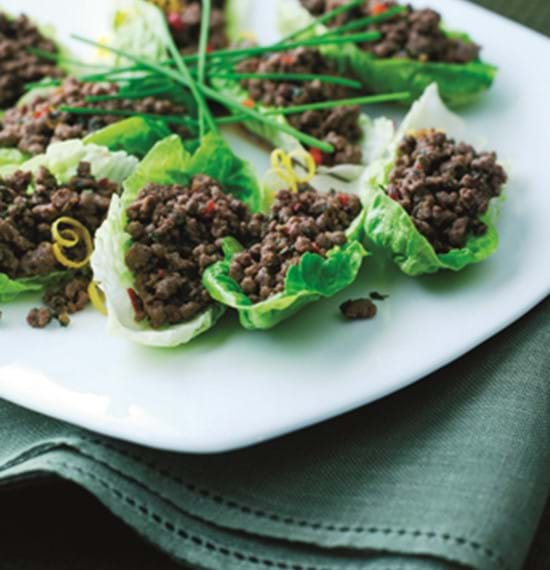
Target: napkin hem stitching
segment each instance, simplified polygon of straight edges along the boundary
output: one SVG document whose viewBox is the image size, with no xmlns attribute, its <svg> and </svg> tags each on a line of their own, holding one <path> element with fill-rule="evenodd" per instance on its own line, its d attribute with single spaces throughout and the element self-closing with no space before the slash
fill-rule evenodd
<svg viewBox="0 0 550 570">
<path fill-rule="evenodd" d="M 336 570 L 336 567 L 328 567 L 305 565 L 298 563 L 262 558 L 252 554 L 230 549 L 177 526 L 165 517 L 161 516 L 144 504 L 129 495 L 124 493 L 102 478 L 77 466 L 61 461 L 51 461 L 47 461 L 52 467 L 72 470 L 98 483 L 120 501 L 122 501 L 158 526 L 173 534 L 177 534 L 181 539 L 193 542 L 196 546 L 212 552 L 216 552 L 226 557 L 230 556 L 241 562 L 246 561 L 252 564 L 265 566 L 271 568 L 275 567 L 284 570 Z M 150 489 L 144 486 L 151 494 L 165 500 Z M 184 560 L 184 558 L 175 554 L 175 556 Z"/>
<path fill-rule="evenodd" d="M 393 534 L 401 536 L 407 535 L 416 538 L 425 537 L 430 538 L 438 538 L 446 542 L 453 541 L 460 547 L 468 546 L 474 550 L 478 551 L 491 560 L 497 563 L 503 568 L 508 568 L 508 566 L 500 555 L 490 548 L 475 541 L 445 533 L 389 527 L 343 526 L 300 520 L 275 513 L 271 513 L 244 505 L 204 488 L 200 488 L 154 463 L 138 455 L 119 448 L 110 442 L 82 435 L 83 439 L 91 443 L 118 453 L 140 463 L 163 477 L 183 486 L 190 492 L 228 508 L 238 510 L 244 514 L 260 518 L 267 518 L 275 522 L 279 522 L 287 526 L 295 526 L 306 527 L 316 531 L 320 530 L 341 533 L 376 534 L 380 533 L 388 535 Z"/>
</svg>

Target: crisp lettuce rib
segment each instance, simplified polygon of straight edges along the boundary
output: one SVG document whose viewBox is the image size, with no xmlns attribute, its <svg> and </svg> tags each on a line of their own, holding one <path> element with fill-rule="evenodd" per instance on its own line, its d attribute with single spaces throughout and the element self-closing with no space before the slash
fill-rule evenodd
<svg viewBox="0 0 550 570">
<path fill-rule="evenodd" d="M 478 263 L 486 259 L 495 252 L 498 246 L 498 235 L 495 223 L 498 212 L 499 200 L 493 201 L 489 212 L 482 218 L 489 230 L 482 236 L 469 238 L 464 248 L 452 250 L 445 254 L 437 254 L 430 242 L 419 232 L 406 211 L 386 194 L 385 189 L 389 182 L 390 174 L 395 164 L 399 142 L 408 131 L 436 128 L 445 131 L 449 136 L 460 140 L 464 138 L 465 130 L 463 121 L 445 107 L 438 94 L 438 87 L 434 84 L 428 88 L 422 98 L 414 105 L 389 148 L 386 157 L 372 164 L 366 171 L 361 181 L 362 197 L 366 206 L 365 231 L 367 242 L 376 248 L 385 251 L 404 273 L 411 276 L 433 273 L 443 270 L 460 271 L 469 264 Z"/>
<path fill-rule="evenodd" d="M 321 299 L 331 297 L 352 284 L 356 279 L 364 259 L 368 254 L 360 242 L 364 217 L 362 212 L 347 231 L 347 243 L 332 249 L 325 258 L 320 255 L 308 252 L 302 256 L 299 263 L 289 269 L 285 279 L 284 290 L 262 302 L 254 304 L 242 290 L 239 284 L 230 277 L 231 259 L 243 248 L 234 240 L 226 240 L 226 259 L 215 264 L 206 270 L 203 277 L 203 283 L 213 298 L 219 302 L 238 311 L 241 324 L 245 328 L 251 330 L 264 330 L 272 328 L 295 314 L 305 306 Z"/>
<path fill-rule="evenodd" d="M 411 95 L 410 100 L 403 103 L 410 103 L 417 99 L 431 83 L 438 83 L 442 99 L 451 107 L 459 107 L 473 102 L 493 84 L 498 68 L 478 60 L 463 64 L 457 64 L 438 62 L 423 62 L 406 58 L 378 58 L 354 44 L 340 46 L 323 46 L 322 51 L 338 65 L 342 70 L 351 74 L 361 81 L 369 91 L 377 93 L 403 92 L 408 91 Z M 299 0 L 278 0 L 278 15 L 280 31 L 286 34 L 299 30 L 314 21 L 313 17 L 301 4 Z M 326 33 L 329 29 L 320 24 L 313 33 L 320 35 Z M 450 36 L 458 36 L 469 41 L 467 34 L 448 32 Z"/>
<path fill-rule="evenodd" d="M 56 177 L 59 182 L 66 182 L 76 174 L 78 164 L 82 161 L 90 162 L 92 174 L 96 179 L 106 178 L 113 182 L 122 183 L 131 173 L 137 165 L 138 160 L 124 152 L 111 152 L 106 148 L 76 140 L 51 145 L 44 155 L 40 155 L 22 164 L 17 165 L 11 164 L 0 168 L 0 177 L 4 177 L 18 170 L 36 173 L 41 166 L 46 167 Z M 65 271 L 59 271 L 45 276 L 17 279 L 11 279 L 6 274 L 0 273 L 0 302 L 8 302 L 13 300 L 19 295 L 26 292 L 40 291 L 55 282 L 66 277 L 71 272 Z"/>
<path fill-rule="evenodd" d="M 125 182 L 123 196 L 113 198 L 107 219 L 96 234 L 96 245 L 92 260 L 94 275 L 106 294 L 108 310 L 108 327 L 111 332 L 125 337 L 139 344 L 158 347 L 173 347 L 187 343 L 213 326 L 224 312 L 223 306 L 216 304 L 191 321 L 157 330 L 152 329 L 146 322 L 136 324 L 133 309 L 127 291 L 134 286 L 134 277 L 125 262 L 125 255 L 131 244 L 131 236 L 126 232 L 127 218 L 127 209 L 136 199 L 141 189 L 148 183 L 187 185 L 194 175 L 206 174 L 218 181 L 226 192 L 245 202 L 254 211 L 259 211 L 263 202 L 262 194 L 252 168 L 248 163 L 236 157 L 223 140 L 214 134 L 208 134 L 194 154 L 190 154 L 184 147 L 180 138 L 173 135 L 159 142 L 142 161 L 129 179 Z"/>
</svg>

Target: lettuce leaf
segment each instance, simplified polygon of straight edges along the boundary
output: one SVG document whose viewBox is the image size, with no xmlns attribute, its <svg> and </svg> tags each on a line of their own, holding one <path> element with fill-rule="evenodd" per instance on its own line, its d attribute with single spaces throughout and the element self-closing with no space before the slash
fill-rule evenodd
<svg viewBox="0 0 550 570">
<path fill-rule="evenodd" d="M 376 144 L 372 141 L 380 141 L 379 136 L 371 136 L 375 133 L 392 133 L 391 121 L 384 117 L 374 120 L 370 119 L 367 115 L 361 113 L 360 122 L 363 133 L 361 141 L 363 164 L 342 164 L 331 167 L 321 166 L 317 169 L 318 174 L 352 181 L 360 177 L 366 165 L 375 160 L 381 155 L 385 147 L 380 144 Z M 268 143 L 274 148 L 280 148 L 287 152 L 293 151 L 304 148 L 297 139 L 275 128 L 258 121 L 250 120 L 243 123 L 246 129 Z M 219 92 L 236 101 L 242 103 L 249 98 L 248 92 L 242 88 L 238 82 L 224 79 L 214 79 L 213 84 Z M 284 115 L 269 115 L 281 125 L 290 125 Z M 258 104 L 254 109 L 261 114 L 266 114 L 270 109 Z"/>
<path fill-rule="evenodd" d="M 479 60 L 464 64 L 456 64 L 432 62 L 425 62 L 404 58 L 378 58 L 354 45 L 350 44 L 345 46 L 328 46 L 322 49 L 326 56 L 334 60 L 341 70 L 352 74 L 364 83 L 365 87 L 375 93 L 403 92 L 408 91 L 411 95 L 410 100 L 403 103 L 409 103 L 420 97 L 425 89 L 432 83 L 438 83 L 442 99 L 451 107 L 459 107 L 475 101 L 484 92 L 491 87 L 498 69 Z M 301 29 L 314 19 L 298 0 L 279 0 L 279 26 L 282 32 L 289 33 Z M 450 36 L 460 37 L 469 41 L 467 34 L 447 32 Z M 328 28 L 318 25 L 314 33 L 321 34 L 326 32 Z"/>
<path fill-rule="evenodd" d="M 117 48 L 152 62 L 158 63 L 167 59 L 168 31 L 162 10 L 153 4 L 144 0 L 121 0 L 112 22 L 112 31 L 114 38 L 112 45 Z M 233 3 L 239 3 L 239 8 L 251 7 L 251 0 L 226 0 L 226 32 L 229 38 L 235 38 L 240 22 L 232 15 L 236 12 L 232 9 Z M 122 65 L 129 62 L 123 58 L 115 57 L 115 63 Z"/>
<path fill-rule="evenodd" d="M 365 166 L 380 156 L 384 146 L 372 144 L 374 139 L 380 141 L 380 137 L 371 136 L 372 132 L 391 132 L 391 121 L 385 118 L 373 120 L 365 114 L 361 114 L 360 121 L 363 132 L 361 142 L 363 158 L 363 165 L 347 164 L 330 167 L 322 166 L 318 168 L 318 173 L 348 180 L 355 180 L 361 175 Z M 275 148 L 280 148 L 288 152 L 304 148 L 297 139 L 265 124 L 255 121 L 248 121 L 243 124 L 248 130 L 266 141 Z M 247 21 L 247 17 L 250 12 L 250 0 L 230 0 L 226 7 L 226 18 L 235 24 L 229 26 L 231 42 L 235 42 L 239 40 L 241 33 L 245 31 L 240 29 L 239 24 Z M 236 81 L 218 78 L 213 81 L 215 88 L 229 97 L 241 103 L 249 98 L 247 91 Z M 281 124 L 289 125 L 288 121 L 284 115 L 276 116 L 269 116 Z M 269 109 L 260 105 L 255 109 L 264 115 Z"/>
<path fill-rule="evenodd" d="M 215 300 L 238 311 L 241 324 L 245 328 L 251 330 L 264 330 L 272 328 L 295 314 L 305 306 L 321 299 L 331 297 L 352 284 L 357 277 L 364 259 L 368 254 L 360 242 L 364 217 L 362 213 L 354 222 L 347 233 L 349 241 L 341 247 L 334 247 L 325 258 L 317 254 L 307 253 L 302 256 L 299 263 L 289 269 L 285 281 L 285 287 L 283 291 L 262 302 L 254 304 L 242 290 L 237 282 L 229 276 L 232 257 L 243 248 L 234 240 L 226 240 L 225 247 L 226 259 L 215 264 L 206 270 L 203 276 L 203 284 Z"/>
<path fill-rule="evenodd" d="M 0 148 L 0 167 L 12 164 L 20 164 L 24 162 L 28 157 L 23 153 L 16 149 L 10 148 Z"/>
<path fill-rule="evenodd" d="M 468 240 L 464 248 L 453 250 L 445 254 L 437 254 L 433 247 L 425 237 L 419 232 L 406 211 L 386 194 L 385 189 L 389 182 L 390 173 L 394 166 L 398 144 L 404 134 L 409 131 L 430 128 L 439 128 L 453 138 L 462 139 L 465 132 L 464 124 L 461 119 L 446 109 L 438 94 L 438 87 L 434 84 L 427 89 L 423 97 L 414 105 L 389 148 L 388 156 L 372 164 L 366 171 L 361 181 L 362 193 L 366 209 L 365 230 L 367 241 L 372 247 L 385 251 L 405 274 L 412 276 L 434 273 L 443 270 L 459 271 L 470 264 L 481 262 L 494 253 L 498 246 L 498 235 L 496 225 L 499 201 L 493 201 L 490 210 L 482 219 L 488 226 L 487 233 L 479 237 L 472 236 Z"/>
<path fill-rule="evenodd" d="M 86 145 L 81 141 L 75 140 L 54 144 L 49 147 L 46 154 L 38 156 L 20 165 L 8 165 L 0 168 L 0 177 L 4 177 L 19 169 L 36 173 L 40 166 L 45 166 L 54 174 L 59 182 L 65 182 L 75 175 L 79 162 L 84 161 L 90 162 L 92 167 L 92 173 L 97 179 L 106 178 L 114 182 L 122 183 L 130 174 L 137 165 L 137 160 L 123 152 L 114 153 L 105 148 L 90 144 Z M 68 271 L 57 271 L 50 275 L 30 278 L 16 279 L 10 279 L 6 274 L 0 273 L 0 302 L 8 302 L 14 300 L 18 295 L 26 292 L 41 291 L 47 286 L 67 276 Z M 32 186 L 29 191 L 33 190 Z"/>
<path fill-rule="evenodd" d="M 136 116 L 112 124 L 88 135 L 83 139 L 85 143 L 103 146 L 113 151 L 122 150 L 132 155 L 139 157 L 144 157 L 151 148 L 159 141 L 165 138 L 171 134 L 171 130 L 163 122 Z"/>
<path fill-rule="evenodd" d="M 154 331 L 147 323 L 135 323 L 134 311 L 127 293 L 128 289 L 133 288 L 134 279 L 125 262 L 125 255 L 131 244 L 131 236 L 126 232 L 127 218 L 126 210 L 135 200 L 140 191 L 147 183 L 170 184 L 187 184 L 195 174 L 206 174 L 216 179 L 223 186 L 225 191 L 246 202 L 253 211 L 259 210 L 263 201 L 260 189 L 251 166 L 234 155 L 222 138 L 209 133 L 194 154 L 188 153 L 179 137 L 173 135 L 157 143 L 124 184 L 124 191 L 121 197 L 113 199 L 107 219 L 96 235 L 96 246 L 92 259 L 92 266 L 96 279 L 101 285 L 106 295 L 108 310 L 108 328 L 110 332 L 123 336 L 139 344 L 157 347 L 174 347 L 188 342 L 212 327 L 225 311 L 221 305 L 215 305 L 191 321 Z"/>
<path fill-rule="evenodd" d="M 112 25 L 114 38 L 112 43 L 113 47 L 126 51 L 149 61 L 158 63 L 167 59 L 167 27 L 165 23 L 165 17 L 161 10 L 153 4 L 144 0 L 124 0 L 120 5 L 114 16 Z M 130 63 L 124 58 L 115 56 L 115 64 L 124 65 Z"/>
</svg>

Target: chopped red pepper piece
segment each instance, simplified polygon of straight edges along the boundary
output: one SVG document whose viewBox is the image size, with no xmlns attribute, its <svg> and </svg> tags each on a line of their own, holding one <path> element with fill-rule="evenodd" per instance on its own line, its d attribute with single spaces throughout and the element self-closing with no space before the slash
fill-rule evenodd
<svg viewBox="0 0 550 570">
<path fill-rule="evenodd" d="M 340 203 L 344 208 L 348 205 L 349 201 L 349 196 L 346 194 L 338 194 L 338 198 L 340 202 Z"/>
<path fill-rule="evenodd" d="M 41 106 L 37 108 L 37 110 L 33 113 L 33 117 L 34 119 L 38 119 L 46 115 L 51 111 L 51 107 L 48 105 L 41 105 Z"/>
<path fill-rule="evenodd" d="M 389 9 L 387 5 L 384 3 L 376 3 L 378 4 L 374 4 L 370 11 L 372 15 L 379 15 L 384 13 Z"/>
<path fill-rule="evenodd" d="M 171 29 L 175 31 L 182 31 L 185 27 L 185 23 L 180 12 L 170 12 L 168 15 L 168 22 Z"/>
<path fill-rule="evenodd" d="M 296 59 L 295 55 L 291 54 L 284 54 L 280 56 L 280 60 L 283 65 L 291 66 L 295 64 L 296 63 Z"/>
<path fill-rule="evenodd" d="M 140 298 L 134 289 L 130 288 L 127 290 L 136 318 L 139 318 L 143 313 L 143 306 L 142 302 Z"/>
<path fill-rule="evenodd" d="M 215 212 L 217 207 L 215 201 L 211 199 L 211 200 L 208 201 L 206 205 L 206 210 L 207 214 L 211 215 Z"/>
<path fill-rule="evenodd" d="M 320 149 L 316 148 L 311 148 L 309 152 L 317 166 L 321 166 L 323 163 L 324 159 L 324 155 L 322 151 Z"/>
</svg>

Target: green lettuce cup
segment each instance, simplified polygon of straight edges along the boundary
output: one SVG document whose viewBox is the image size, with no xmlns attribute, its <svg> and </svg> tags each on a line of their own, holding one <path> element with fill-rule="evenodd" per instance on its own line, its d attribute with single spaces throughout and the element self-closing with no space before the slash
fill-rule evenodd
<svg viewBox="0 0 550 570">
<path fill-rule="evenodd" d="M 332 166 L 319 165 L 318 170 L 318 175 L 326 175 L 336 179 L 352 181 L 358 178 L 362 173 L 365 167 L 378 157 L 386 146 L 392 133 L 392 123 L 384 117 L 374 120 L 363 112 L 359 119 L 359 124 L 363 133 L 359 143 L 363 158 L 361 164 L 343 164 Z M 298 152 L 305 150 L 302 144 L 295 138 L 269 125 L 256 121 L 244 121 L 244 127 L 274 148 L 279 148 L 287 152 Z M 232 43 L 237 43 L 250 32 L 242 27 L 250 11 L 250 0 L 232 0 L 227 3 L 226 10 L 226 17 L 232 24 L 229 28 L 229 37 Z M 213 78 L 213 84 L 217 90 L 241 104 L 247 104 L 250 100 L 250 96 L 238 81 L 222 78 Z M 287 119 L 284 115 L 276 115 L 270 114 L 269 116 L 283 126 L 291 126 Z M 257 104 L 254 109 L 263 115 L 272 112 L 272 108 Z"/>
<path fill-rule="evenodd" d="M 421 131 L 428 129 L 436 129 L 459 141 L 467 138 L 463 121 L 447 109 L 438 94 L 438 87 L 434 84 L 428 88 L 422 98 L 415 103 L 389 148 L 385 157 L 372 164 L 366 171 L 360 184 L 366 211 L 364 228 L 367 242 L 373 247 L 386 253 L 406 275 L 413 276 L 435 273 L 442 270 L 460 271 L 469 265 L 484 261 L 496 251 L 498 246 L 498 235 L 496 223 L 501 199 L 492 199 L 489 211 L 479 219 L 488 226 L 486 232 L 479 236 L 470 235 L 464 247 L 451 250 L 443 254 L 438 254 L 432 245 L 416 227 L 406 210 L 386 193 L 391 173 L 396 163 L 398 144 L 407 133 Z"/>
<path fill-rule="evenodd" d="M 291 317 L 304 307 L 321 299 L 332 297 L 352 284 L 357 278 L 365 258 L 368 254 L 361 243 L 364 221 L 364 211 L 362 211 L 346 231 L 346 243 L 331 249 L 325 258 L 316 253 L 307 252 L 301 256 L 299 263 L 290 267 L 285 277 L 283 291 L 255 304 L 244 292 L 238 282 L 233 279 L 230 274 L 231 261 L 235 255 L 243 250 L 242 246 L 233 239 L 225 240 L 225 260 L 217 263 L 207 269 L 203 276 L 203 284 L 214 299 L 224 305 L 238 311 L 241 326 L 249 330 L 267 330 L 272 328 Z"/>
<path fill-rule="evenodd" d="M 159 329 L 153 329 L 147 321 L 136 322 L 134 307 L 128 291 L 134 288 L 135 278 L 126 264 L 125 257 L 133 241 L 127 230 L 128 219 L 127 210 L 135 201 L 141 189 L 149 183 L 167 185 L 174 184 L 187 185 L 195 175 L 208 175 L 220 184 L 224 191 L 245 203 L 253 213 L 259 211 L 263 203 L 262 193 L 253 170 L 249 164 L 235 156 L 223 139 L 213 133 L 203 137 L 202 142 L 194 154 L 188 153 L 179 137 L 173 135 L 157 143 L 138 166 L 130 178 L 125 182 L 122 196 L 113 198 L 107 219 L 97 233 L 94 253 L 91 261 L 95 278 L 105 293 L 108 312 L 108 330 L 112 333 L 126 338 L 138 344 L 155 347 L 175 347 L 186 343 L 213 327 L 224 312 L 224 306 L 215 303 L 191 320 Z"/>
<path fill-rule="evenodd" d="M 105 147 L 113 151 L 121 150 L 137 157 L 141 158 L 159 141 L 173 133 L 166 122 L 147 116 L 136 115 L 131 117 L 122 119 L 88 134 L 82 139 L 84 143 L 94 144 Z M 11 164 L 20 164 L 31 159 L 31 155 L 17 148 L 9 147 L 0 148 L 0 166 Z M 45 97 L 54 92 L 57 87 L 38 87 L 30 91 L 20 99 L 16 106 L 31 105 L 35 99 Z M 28 120 L 25 114 L 23 120 Z M 0 116 L 0 124 L 3 122 Z"/>
<path fill-rule="evenodd" d="M 337 64 L 341 70 L 359 79 L 370 92 L 377 93 L 410 92 L 411 96 L 409 103 L 417 99 L 431 83 L 438 85 L 442 99 L 451 107 L 457 107 L 472 103 L 491 87 L 497 74 L 497 68 L 478 59 L 465 64 L 426 62 L 405 58 L 378 58 L 353 43 L 340 46 L 326 46 L 322 51 Z M 282 33 L 286 34 L 298 31 L 314 21 L 314 17 L 304 8 L 299 0 L 279 0 L 278 5 L 279 27 Z M 446 32 L 449 37 L 459 37 L 467 41 L 472 41 L 465 33 Z M 315 27 L 314 34 L 321 35 L 330 30 L 326 26 L 320 25 Z"/>
<path fill-rule="evenodd" d="M 118 4 L 117 9 L 112 19 L 112 27 L 109 42 L 116 48 L 152 62 L 158 63 L 167 59 L 167 49 L 169 28 L 166 24 L 166 17 L 162 10 L 152 3 L 145 0 L 121 0 Z M 226 0 L 225 10 L 226 16 L 226 34 L 229 39 L 236 37 L 239 24 L 235 16 L 236 11 L 233 7 L 234 3 L 239 2 L 239 9 L 245 9 L 250 8 L 252 0 Z M 129 63 L 125 59 L 117 56 L 114 61 L 119 64 Z"/>
<path fill-rule="evenodd" d="M 55 177 L 59 183 L 67 182 L 75 175 L 80 162 L 88 162 L 91 166 L 91 174 L 97 179 L 105 179 L 120 184 L 132 173 L 138 163 L 137 159 L 122 151 L 112 152 L 106 148 L 92 144 L 85 144 L 81 141 L 75 140 L 55 144 L 50 146 L 45 154 L 36 157 L 22 164 L 12 164 L 3 166 L 0 170 L 0 179 L 13 173 L 17 170 L 36 174 L 42 166 L 47 168 Z M 45 276 L 14 279 L 4 273 L 0 273 L 0 303 L 6 303 L 12 301 L 22 293 L 41 291 L 50 286 L 68 277 L 70 270 L 59 270 Z M 32 193 L 35 188 L 31 185 L 28 191 Z"/>
<path fill-rule="evenodd" d="M 374 120 L 362 113 L 359 119 L 359 123 L 363 133 L 360 142 L 362 154 L 362 164 L 341 164 L 334 166 L 328 166 L 320 165 L 317 170 L 320 176 L 328 176 L 338 180 L 353 181 L 360 177 L 366 166 L 379 157 L 389 142 L 392 132 L 392 124 L 390 120 L 384 117 Z M 303 145 L 294 137 L 268 124 L 259 121 L 249 120 L 242 123 L 246 129 L 274 148 L 279 148 L 288 153 L 306 151 Z M 213 79 L 213 85 L 217 90 L 238 103 L 245 104 L 249 99 L 249 94 L 238 82 L 225 79 Z M 269 114 L 270 118 L 283 126 L 291 127 L 285 116 Z M 273 109 L 257 104 L 254 109 L 261 114 L 266 115 Z"/>
</svg>

